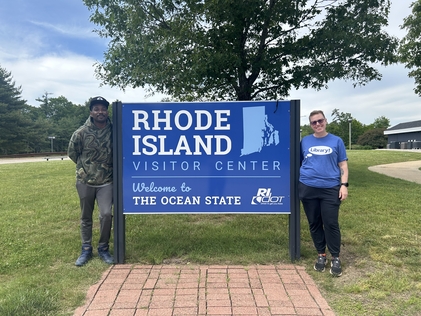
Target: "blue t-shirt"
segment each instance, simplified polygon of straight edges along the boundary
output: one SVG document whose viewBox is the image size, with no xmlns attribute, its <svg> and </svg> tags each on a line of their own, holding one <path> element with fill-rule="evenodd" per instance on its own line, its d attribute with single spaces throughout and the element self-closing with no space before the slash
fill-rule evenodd
<svg viewBox="0 0 421 316">
<path fill-rule="evenodd" d="M 340 169 L 338 165 L 340 162 L 348 160 L 344 143 L 341 138 L 332 134 L 328 134 L 324 137 L 318 138 L 312 134 L 303 138 L 301 142 L 301 164 L 299 181 L 308 186 L 319 188 L 330 188 L 341 184 Z"/>
</svg>

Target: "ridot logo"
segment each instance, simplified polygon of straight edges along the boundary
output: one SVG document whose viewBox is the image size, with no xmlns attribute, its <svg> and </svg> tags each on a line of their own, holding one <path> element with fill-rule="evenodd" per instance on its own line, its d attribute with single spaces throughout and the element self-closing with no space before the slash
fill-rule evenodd
<svg viewBox="0 0 421 316">
<path fill-rule="evenodd" d="M 309 152 L 316 155 L 327 155 L 332 153 L 332 148 L 325 146 L 316 146 L 309 148 Z"/>
<path fill-rule="evenodd" d="M 285 196 L 280 196 L 272 195 L 272 189 L 270 188 L 259 188 L 255 197 L 254 195 L 251 202 L 252 205 L 281 205 L 283 204 L 283 200 Z"/>
</svg>

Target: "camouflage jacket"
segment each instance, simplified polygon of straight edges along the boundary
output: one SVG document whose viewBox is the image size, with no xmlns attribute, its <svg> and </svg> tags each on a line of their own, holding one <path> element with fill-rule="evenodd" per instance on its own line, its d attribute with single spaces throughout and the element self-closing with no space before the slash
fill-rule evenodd
<svg viewBox="0 0 421 316">
<path fill-rule="evenodd" d="M 113 145 L 112 124 L 109 118 L 105 128 L 101 129 L 95 126 L 90 117 L 89 117 L 83 126 L 79 127 L 73 134 L 70 140 L 68 148 L 68 155 L 71 160 L 76 163 L 76 179 L 81 182 L 90 185 L 101 185 L 113 182 Z"/>
</svg>

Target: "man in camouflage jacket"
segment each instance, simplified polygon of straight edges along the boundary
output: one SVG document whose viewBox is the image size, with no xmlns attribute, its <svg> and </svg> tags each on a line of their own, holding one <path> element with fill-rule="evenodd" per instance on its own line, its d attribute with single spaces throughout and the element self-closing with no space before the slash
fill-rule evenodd
<svg viewBox="0 0 421 316">
<path fill-rule="evenodd" d="M 90 115 L 85 124 L 77 129 L 73 134 L 70 140 L 68 148 L 68 155 L 71 160 L 76 163 L 76 188 L 80 199 L 81 215 L 81 222 L 80 226 L 82 243 L 82 252 L 74 265 L 81 266 L 87 263 L 93 257 L 92 248 L 92 236 L 93 214 L 95 203 L 97 200 L 99 210 L 100 230 L 100 235 L 98 245 L 98 255 L 105 262 L 109 264 L 113 264 L 113 259 L 109 252 L 109 242 L 111 233 L 112 221 L 113 195 L 113 145 L 112 124 L 108 116 L 108 110 L 109 102 L 105 99 L 101 97 L 95 97 L 90 100 Z"/>
</svg>

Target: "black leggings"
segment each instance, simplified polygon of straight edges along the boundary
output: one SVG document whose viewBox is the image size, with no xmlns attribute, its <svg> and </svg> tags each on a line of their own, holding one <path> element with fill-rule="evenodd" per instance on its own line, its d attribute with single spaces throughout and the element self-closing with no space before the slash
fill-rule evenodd
<svg viewBox="0 0 421 316">
<path fill-rule="evenodd" d="M 341 236 L 338 218 L 339 218 L 339 209 L 341 202 L 339 198 L 339 185 L 332 188 L 319 188 L 311 187 L 299 182 L 298 188 L 299 192 L 299 197 L 302 202 L 309 224 L 310 233 L 315 247 L 319 254 L 326 252 L 326 244 L 332 257 L 339 257 L 340 253 L 341 240 Z"/>
</svg>

